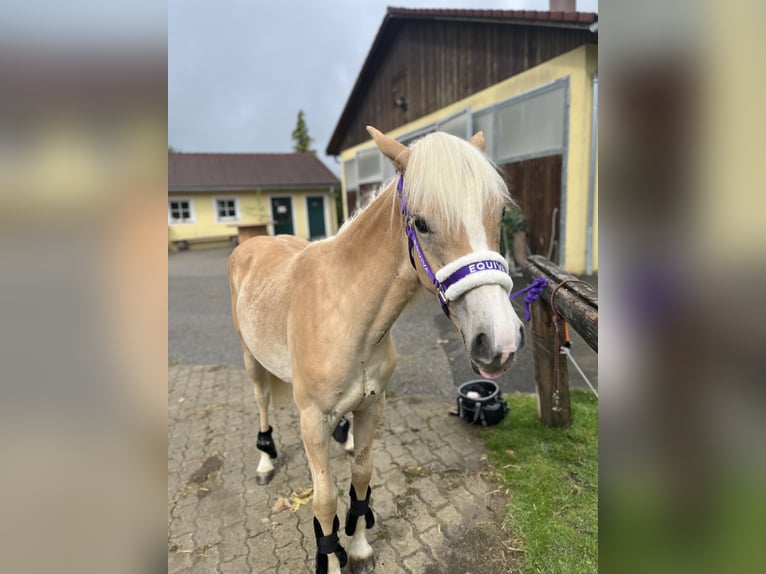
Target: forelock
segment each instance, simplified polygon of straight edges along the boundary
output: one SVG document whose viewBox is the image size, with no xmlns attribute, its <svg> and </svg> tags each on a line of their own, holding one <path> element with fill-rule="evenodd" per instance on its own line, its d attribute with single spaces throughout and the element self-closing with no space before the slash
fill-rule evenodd
<svg viewBox="0 0 766 574">
<path fill-rule="evenodd" d="M 486 207 L 512 204 L 506 184 L 494 165 L 488 160 L 480 150 L 468 142 L 457 137 L 443 132 L 437 132 L 428 135 L 412 144 L 406 171 L 404 191 L 410 212 L 421 214 L 440 229 L 454 230 L 464 214 L 482 212 Z"/>
</svg>

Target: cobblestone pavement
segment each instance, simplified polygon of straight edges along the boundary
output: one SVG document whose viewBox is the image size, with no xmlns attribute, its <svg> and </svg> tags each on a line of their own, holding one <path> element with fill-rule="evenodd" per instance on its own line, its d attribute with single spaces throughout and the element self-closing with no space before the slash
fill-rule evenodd
<svg viewBox="0 0 766 574">
<path fill-rule="evenodd" d="M 278 510 L 280 499 L 312 485 L 300 437 L 298 418 L 287 384 L 275 398 L 271 420 L 279 456 L 275 463 L 275 477 L 269 485 L 259 487 L 254 480 L 259 454 L 255 447 L 258 417 L 250 383 L 243 370 L 224 365 L 204 366 L 177 364 L 169 366 L 168 451 L 169 572 L 219 573 L 272 572 L 283 574 L 313 572 L 315 547 L 310 504 Z M 514 561 L 509 532 L 503 523 L 506 500 L 484 459 L 480 431 L 447 414 L 453 402 L 441 399 L 398 396 L 388 398 L 384 420 L 377 433 L 373 457 L 372 504 L 377 523 L 367 534 L 376 554 L 377 573 L 458 574 L 491 574 L 509 571 Z M 339 492 L 338 513 L 342 523 L 347 508 L 350 479 L 350 458 L 339 444 L 333 443 L 331 464 Z M 348 549 L 348 539 L 340 530 L 341 541 Z"/>
<path fill-rule="evenodd" d="M 225 267 L 229 249 L 169 254 L 169 388 L 168 435 L 169 572 L 278 572 L 282 574 L 313 572 L 315 547 L 310 503 L 296 510 L 273 510 L 279 499 L 312 485 L 300 437 L 298 417 L 287 385 L 270 418 L 279 455 L 273 481 L 265 487 L 254 483 L 259 454 L 255 447 L 258 417 L 251 384 L 244 373 L 240 347 L 232 329 Z M 454 404 L 458 384 L 477 377 L 471 372 L 459 333 L 440 310 L 435 299 L 424 292 L 412 301 L 392 328 L 399 357 L 375 444 L 372 503 L 377 523 L 367 534 L 377 556 L 377 573 L 458 574 L 508 573 L 514 563 L 510 533 L 502 525 L 506 501 L 483 458 L 483 446 L 478 430 L 447 414 Z M 499 383 L 503 392 L 535 392 L 531 348 L 528 344 Z M 338 512 L 342 523 L 348 504 L 350 457 L 334 442 L 332 467 L 340 494 Z M 596 355 L 573 334 L 573 351 L 593 382 L 597 382 Z M 571 369 L 571 385 L 583 386 Z M 341 531 L 341 542 L 349 543 Z"/>
</svg>

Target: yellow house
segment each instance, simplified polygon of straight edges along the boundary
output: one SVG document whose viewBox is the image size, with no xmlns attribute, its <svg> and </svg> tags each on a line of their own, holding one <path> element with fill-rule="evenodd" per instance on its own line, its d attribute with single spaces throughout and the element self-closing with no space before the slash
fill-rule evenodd
<svg viewBox="0 0 766 574">
<path fill-rule="evenodd" d="M 290 234 L 311 240 L 333 235 L 337 230 L 337 217 L 334 194 L 341 182 L 313 153 L 265 154 L 168 153 L 168 220 L 170 249 L 225 246 L 258 234 Z"/>
<path fill-rule="evenodd" d="M 596 161 L 598 64 L 597 15 L 591 13 L 535 11 L 389 9 L 329 143 L 326 153 L 340 157 L 345 217 L 364 205 L 374 190 L 394 173 L 389 161 L 385 161 L 363 128 L 368 124 L 407 144 L 432 131 L 444 131 L 467 139 L 478 130 L 483 131 L 487 144 L 486 153 L 502 172 L 525 220 L 530 252 L 543 254 L 572 273 L 591 273 L 598 270 L 598 182 Z"/>
</svg>

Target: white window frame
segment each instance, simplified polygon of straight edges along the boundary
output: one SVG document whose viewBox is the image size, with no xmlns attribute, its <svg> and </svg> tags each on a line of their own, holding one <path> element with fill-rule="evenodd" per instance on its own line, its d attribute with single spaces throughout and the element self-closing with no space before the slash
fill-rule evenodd
<svg viewBox="0 0 766 574">
<path fill-rule="evenodd" d="M 213 204 L 214 215 L 216 223 L 224 223 L 237 222 L 241 220 L 239 196 L 216 196 L 212 198 Z M 219 201 L 234 201 L 235 216 L 231 217 L 219 217 L 218 204 Z"/>
<path fill-rule="evenodd" d="M 193 198 L 189 197 L 184 197 L 168 196 L 168 225 L 179 225 L 194 224 L 196 220 Z M 177 220 L 172 217 L 171 202 L 182 202 L 184 201 L 188 202 L 189 206 L 189 212 L 190 216 L 188 220 Z"/>
</svg>

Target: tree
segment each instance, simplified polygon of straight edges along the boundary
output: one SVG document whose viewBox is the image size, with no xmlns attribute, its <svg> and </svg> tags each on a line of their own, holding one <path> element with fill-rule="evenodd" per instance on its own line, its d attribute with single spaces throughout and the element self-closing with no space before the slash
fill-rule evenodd
<svg viewBox="0 0 766 574">
<path fill-rule="evenodd" d="M 294 142 L 293 148 L 295 152 L 300 153 L 308 152 L 313 153 L 317 152 L 310 147 L 313 140 L 309 135 L 304 116 L 304 111 L 300 110 L 298 113 L 296 126 L 292 133 L 292 139 Z"/>
</svg>

